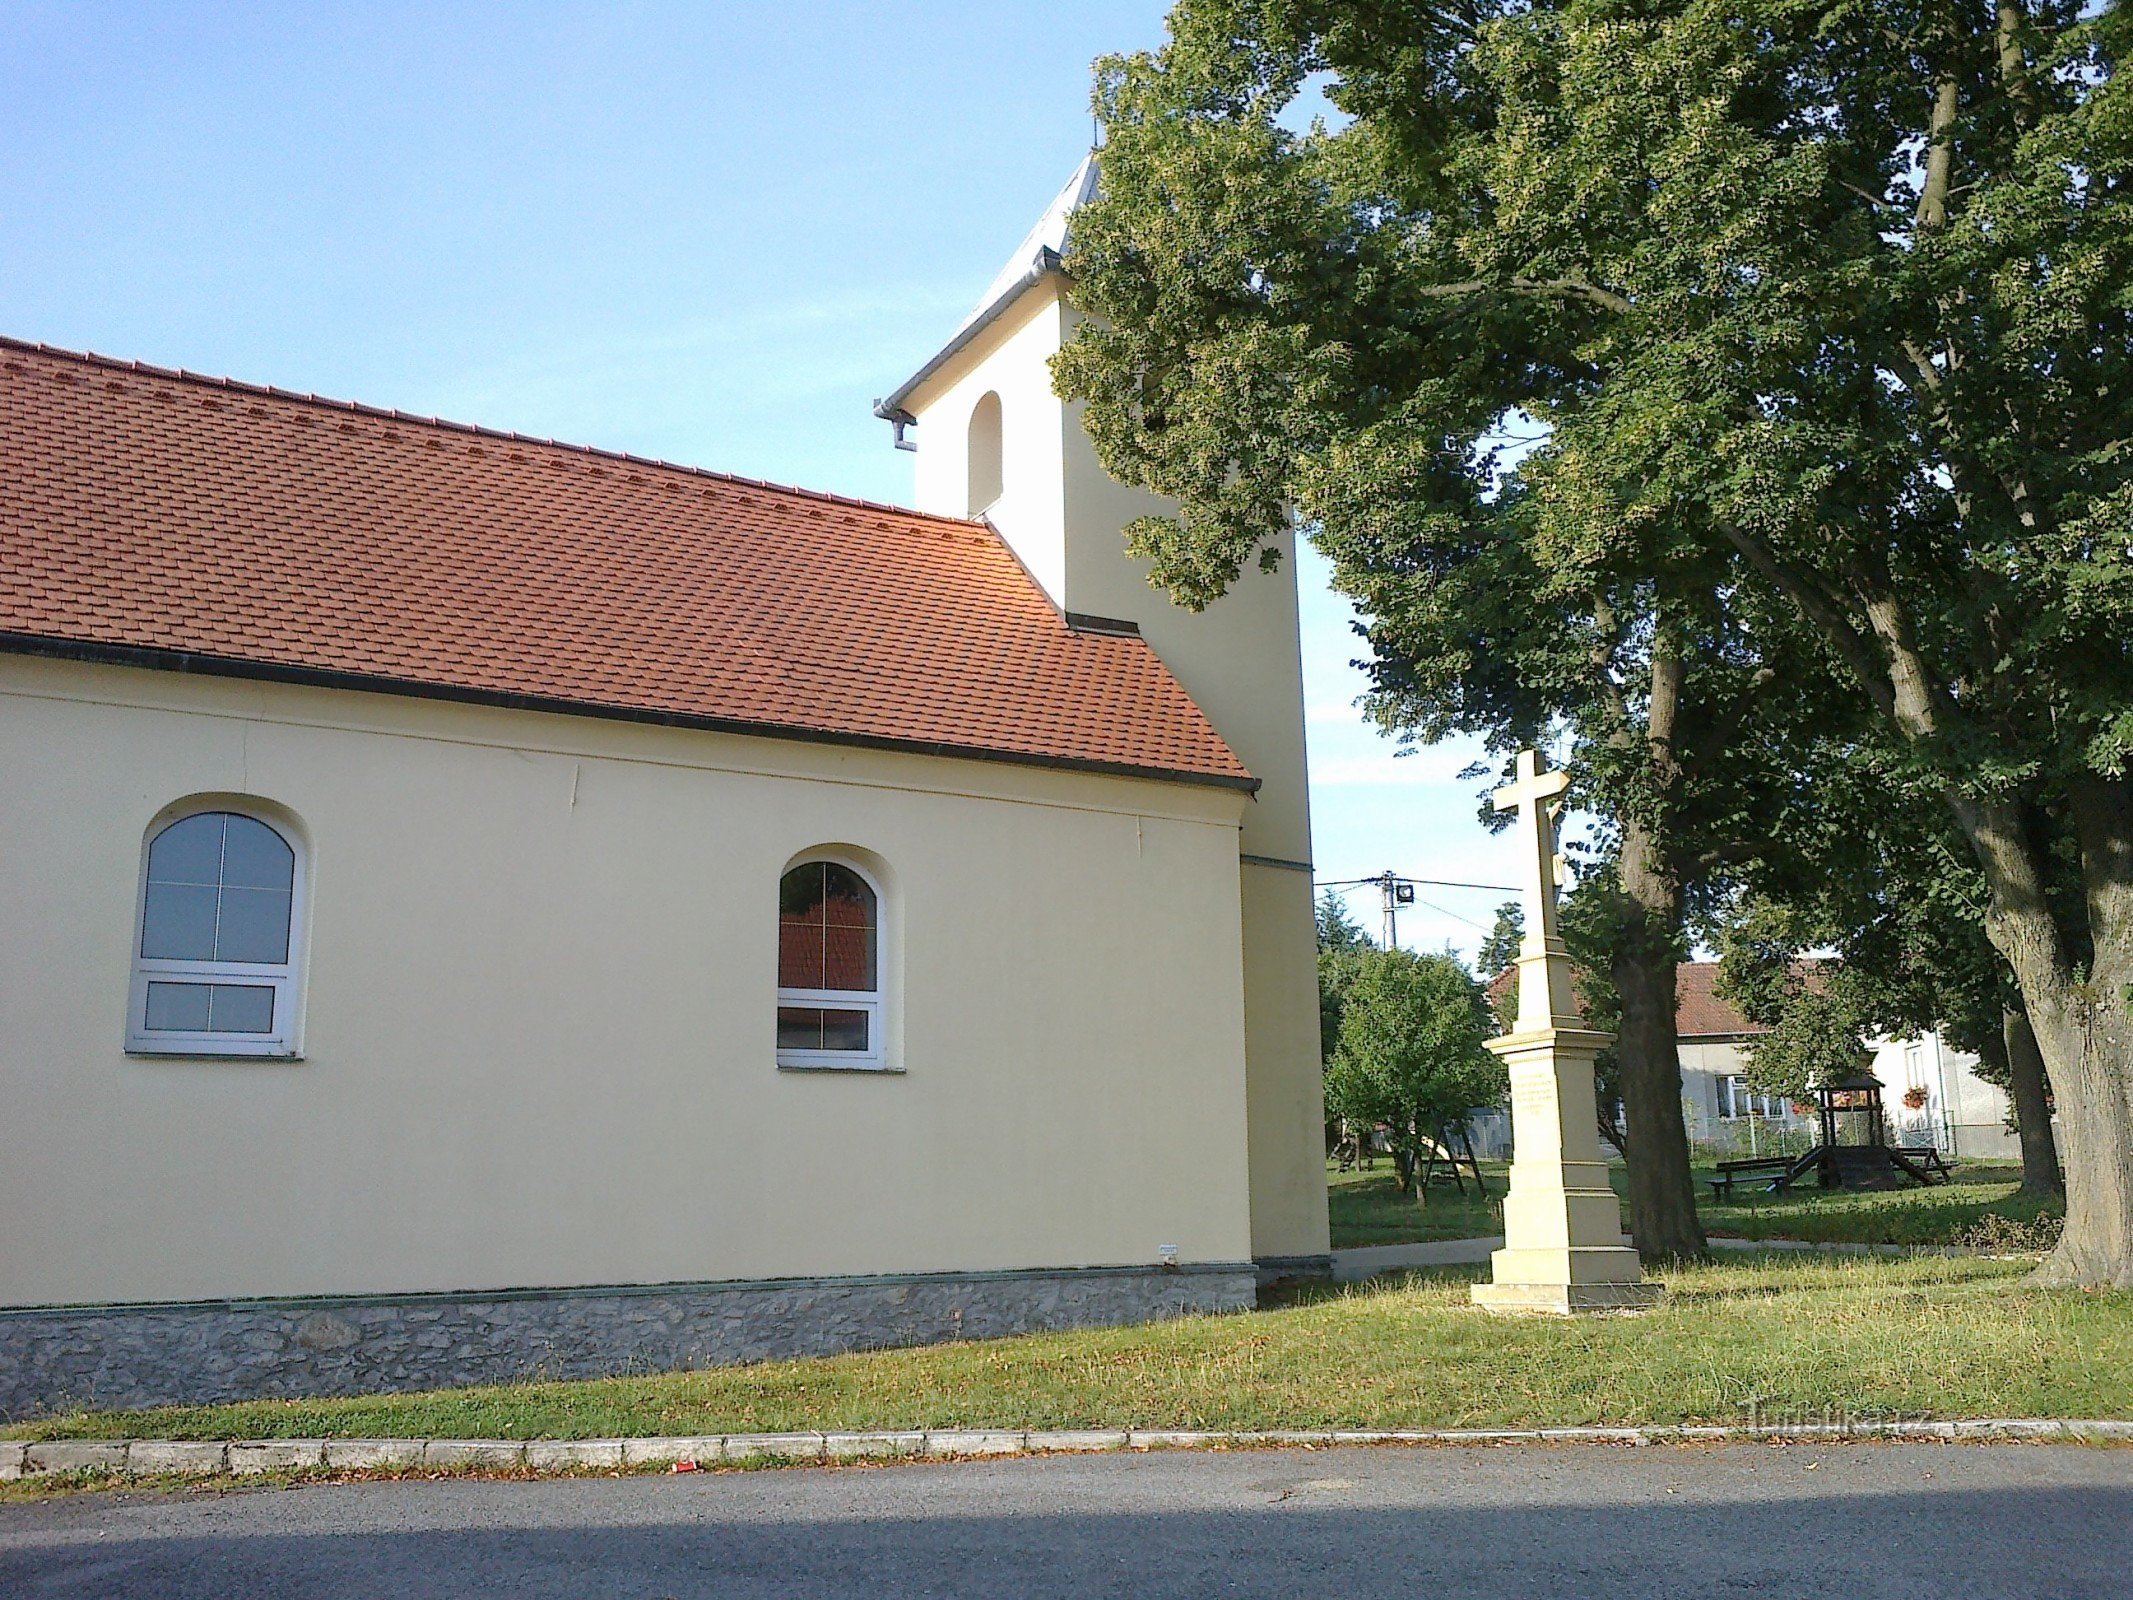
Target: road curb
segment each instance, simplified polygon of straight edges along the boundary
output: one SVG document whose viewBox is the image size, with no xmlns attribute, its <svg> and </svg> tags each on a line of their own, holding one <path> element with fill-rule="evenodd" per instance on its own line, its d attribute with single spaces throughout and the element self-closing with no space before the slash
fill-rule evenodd
<svg viewBox="0 0 2133 1600">
<path fill-rule="evenodd" d="M 1240 1431 L 1156 1429 L 1086 1430 L 916 1430 L 704 1435 L 578 1440 L 381 1439 L 0 1441 L 0 1482 L 70 1473 L 126 1477 L 251 1475 L 279 1471 L 412 1472 L 434 1469 L 554 1472 L 819 1463 L 861 1459 L 969 1459 L 1059 1453 L 1348 1446 L 1658 1445 L 1691 1443 L 1888 1441 L 2133 1443 L 2133 1421 L 1979 1418 L 1965 1421 L 1841 1421 L 1773 1424 L 1387 1430 L 1355 1429 Z"/>
</svg>

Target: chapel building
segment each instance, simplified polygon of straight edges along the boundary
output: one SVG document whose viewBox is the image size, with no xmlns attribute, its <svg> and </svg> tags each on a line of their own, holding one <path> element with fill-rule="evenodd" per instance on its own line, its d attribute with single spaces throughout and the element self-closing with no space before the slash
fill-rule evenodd
<svg viewBox="0 0 2133 1600">
<path fill-rule="evenodd" d="M 21 342 L 0 340 L 0 1192 L 0 1414 L 678 1367 L 1248 1306 L 1260 1276 L 1317 1270 L 1327 1251 L 1302 704 L 1292 563 L 1193 616 L 1148 587 L 1119 530 L 1158 503 L 1107 478 L 1045 364 L 1077 324 L 1060 258 L 1090 163 L 945 348 L 878 408 L 917 449 L 915 511 Z"/>
</svg>

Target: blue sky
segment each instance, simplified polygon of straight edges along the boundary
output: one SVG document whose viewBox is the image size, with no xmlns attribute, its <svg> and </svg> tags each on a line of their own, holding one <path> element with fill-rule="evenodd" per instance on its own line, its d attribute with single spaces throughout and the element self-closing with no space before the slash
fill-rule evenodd
<svg viewBox="0 0 2133 1600">
<path fill-rule="evenodd" d="M 1160 41 L 1160 3 L 1084 0 L 1072 5 L 183 6 L 0 6 L 0 332 L 889 501 L 909 501 L 909 465 L 868 409 L 949 333 L 1088 146 L 1088 63 L 1099 54 Z M 1512 882 L 1512 846 L 1476 823 L 1476 785 L 1455 780 L 1475 750 L 1445 747 L 1402 758 L 1358 719 L 1349 614 L 1314 560 L 1302 572 L 1317 864 L 1328 879 L 1393 869 L 1420 877 Z M 1501 895 L 1423 888 L 1435 905 L 1402 916 L 1402 943 L 1471 947 Z M 1374 928 L 1373 898 L 1352 901 Z"/>
</svg>

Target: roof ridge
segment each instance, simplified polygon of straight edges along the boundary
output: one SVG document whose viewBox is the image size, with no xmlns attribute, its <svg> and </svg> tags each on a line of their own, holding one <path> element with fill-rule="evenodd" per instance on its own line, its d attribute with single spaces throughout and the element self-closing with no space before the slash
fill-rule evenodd
<svg viewBox="0 0 2133 1600">
<path fill-rule="evenodd" d="M 817 501 L 951 525 L 990 531 L 981 519 L 959 518 L 913 508 L 609 449 L 299 391 L 48 344 L 0 333 L 0 350 L 20 351 L 109 370 L 126 372 L 456 434 L 549 449 Z"/>
</svg>

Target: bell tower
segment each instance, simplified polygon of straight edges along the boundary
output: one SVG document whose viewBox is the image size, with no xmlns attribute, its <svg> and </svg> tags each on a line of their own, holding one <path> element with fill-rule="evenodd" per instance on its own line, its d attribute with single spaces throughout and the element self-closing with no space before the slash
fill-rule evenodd
<svg viewBox="0 0 2133 1600">
<path fill-rule="evenodd" d="M 1052 391 L 1049 361 L 1081 323 L 1062 264 L 1074 214 L 1097 194 L 1099 157 L 1092 152 L 1082 163 L 947 343 L 875 410 L 895 427 L 897 445 L 916 452 L 915 503 L 921 511 L 987 520 L 1074 629 L 1136 632 L 1144 637 L 1261 785 L 1239 834 L 1253 1254 L 1265 1265 L 1296 1271 L 1328 1251 L 1309 815 L 1294 552 L 1285 536 L 1276 572 L 1247 568 L 1225 597 L 1197 615 L 1172 604 L 1125 549 L 1121 530 L 1137 517 L 1169 511 L 1171 503 L 1117 482 L 1104 471 L 1081 424 L 1081 404 L 1063 402 Z"/>
</svg>

